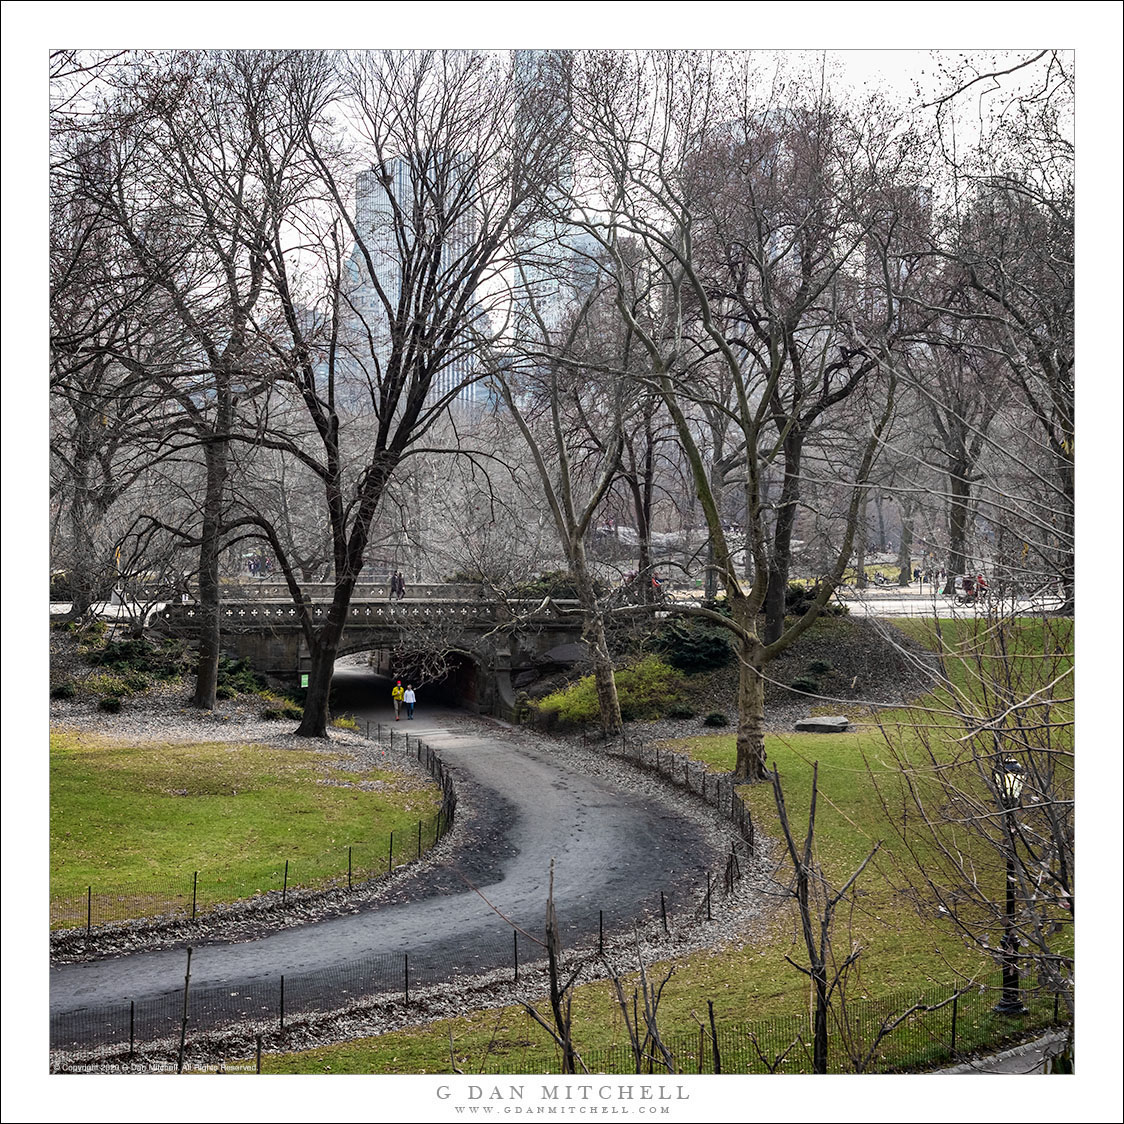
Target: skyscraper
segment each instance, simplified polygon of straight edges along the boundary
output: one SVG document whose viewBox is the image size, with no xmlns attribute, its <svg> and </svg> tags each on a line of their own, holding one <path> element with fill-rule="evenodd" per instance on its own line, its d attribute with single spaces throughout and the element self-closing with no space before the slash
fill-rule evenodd
<svg viewBox="0 0 1124 1124">
<path fill-rule="evenodd" d="M 359 363 L 386 367 L 396 332 L 400 343 L 408 336 L 433 343 L 451 330 L 452 339 L 441 367 L 432 378 L 427 401 L 434 402 L 451 393 L 457 406 L 471 405 L 477 400 L 473 355 L 466 330 L 472 319 L 473 293 L 462 303 L 464 283 L 462 268 L 472 246 L 471 185 L 464 182 L 456 157 L 428 152 L 413 160 L 395 158 L 356 175 L 356 226 L 359 238 L 349 258 L 352 347 Z M 453 321 L 459 317 L 466 322 L 458 326 Z"/>
</svg>

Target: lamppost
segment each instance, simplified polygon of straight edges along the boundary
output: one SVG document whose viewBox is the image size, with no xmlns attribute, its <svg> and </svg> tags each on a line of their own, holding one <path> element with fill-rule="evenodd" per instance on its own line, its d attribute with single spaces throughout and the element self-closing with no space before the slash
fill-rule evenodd
<svg viewBox="0 0 1124 1124">
<path fill-rule="evenodd" d="M 993 765 L 993 779 L 1003 810 L 1005 830 L 1007 834 L 1006 865 L 1006 890 L 1002 966 L 1003 979 L 1001 1000 L 993 1009 L 995 1013 L 1008 1016 L 1021 1015 L 1028 1012 L 1019 998 L 1019 971 L 1017 959 L 1018 941 L 1015 929 L 1016 887 L 1014 813 L 1019 804 L 1025 771 L 1024 767 L 1013 758 L 997 755 Z"/>
</svg>

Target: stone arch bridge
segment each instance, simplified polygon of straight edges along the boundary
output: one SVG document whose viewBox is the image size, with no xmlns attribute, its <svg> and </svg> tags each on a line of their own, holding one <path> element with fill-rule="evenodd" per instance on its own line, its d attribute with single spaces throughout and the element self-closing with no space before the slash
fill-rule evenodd
<svg viewBox="0 0 1124 1124">
<path fill-rule="evenodd" d="M 414 585 L 402 600 L 390 600 L 383 587 L 358 586 L 352 599 L 338 655 L 372 652 L 372 666 L 390 676 L 401 670 L 391 665 L 391 651 L 404 645 L 415 651 L 438 651 L 448 656 L 450 672 L 442 687 L 462 705 L 477 711 L 509 715 L 514 711 L 516 689 L 548 671 L 573 664 L 585 654 L 581 639 L 583 614 L 576 600 L 497 601 L 478 585 Z M 257 583 L 225 590 L 220 612 L 223 652 L 233 659 L 246 659 L 255 670 L 277 685 L 298 686 L 311 663 L 297 607 L 284 584 Z M 200 623 L 198 605 L 191 601 L 167 605 L 152 623 L 163 634 L 193 639 Z M 314 622 L 325 619 L 331 604 L 331 585 L 304 585 L 301 593 Z"/>
</svg>

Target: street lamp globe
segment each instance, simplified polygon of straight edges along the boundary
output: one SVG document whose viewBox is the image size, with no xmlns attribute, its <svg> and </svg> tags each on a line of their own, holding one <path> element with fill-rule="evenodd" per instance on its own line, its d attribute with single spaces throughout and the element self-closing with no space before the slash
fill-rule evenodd
<svg viewBox="0 0 1124 1124">
<path fill-rule="evenodd" d="M 993 777 L 996 789 L 1005 808 L 1011 809 L 1017 806 L 1022 792 L 1026 770 L 1018 761 L 1010 757 L 997 757 L 993 766 Z"/>
</svg>

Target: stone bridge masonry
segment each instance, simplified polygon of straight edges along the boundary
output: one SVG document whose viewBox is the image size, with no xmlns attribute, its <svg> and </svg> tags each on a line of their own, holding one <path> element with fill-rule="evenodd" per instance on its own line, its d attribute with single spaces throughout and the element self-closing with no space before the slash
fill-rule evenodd
<svg viewBox="0 0 1124 1124">
<path fill-rule="evenodd" d="M 338 655 L 372 652 L 372 665 L 389 676 L 398 670 L 390 665 L 390 651 L 404 641 L 415 650 L 429 648 L 453 655 L 454 672 L 443 685 L 468 709 L 510 717 L 517 703 L 512 679 L 533 679 L 536 673 L 574 664 L 584 652 L 580 645 L 583 615 L 576 600 L 497 601 L 487 596 L 482 586 L 412 586 L 404 600 L 390 600 L 383 587 L 356 587 Z M 298 687 L 311 662 L 297 607 L 283 584 L 264 583 L 225 592 L 220 611 L 223 652 L 233 659 L 246 659 L 258 673 L 280 686 Z M 198 629 L 198 606 L 192 602 L 167 605 L 152 624 L 162 634 L 193 639 Z M 305 586 L 301 592 L 314 622 L 323 622 L 330 607 L 330 585 Z"/>
</svg>

